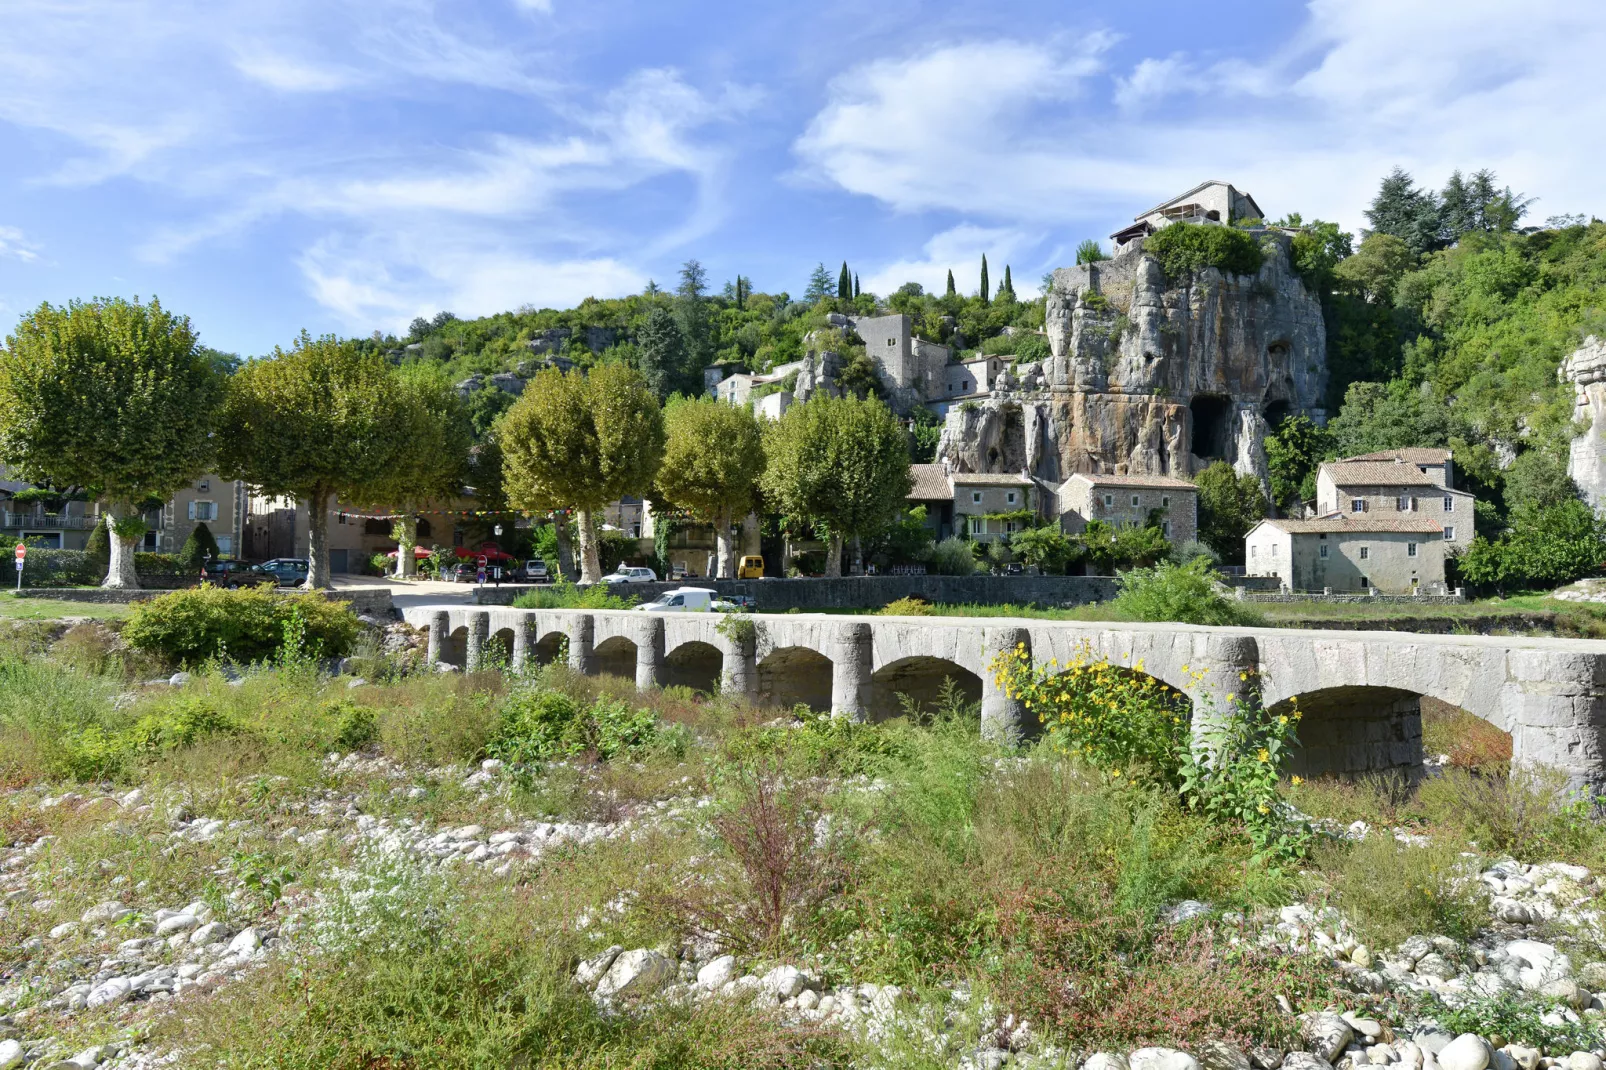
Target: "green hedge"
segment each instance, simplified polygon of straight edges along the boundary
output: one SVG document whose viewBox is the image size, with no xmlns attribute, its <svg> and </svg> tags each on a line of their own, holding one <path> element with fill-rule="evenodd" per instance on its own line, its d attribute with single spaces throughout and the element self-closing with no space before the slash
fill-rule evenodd
<svg viewBox="0 0 1606 1070">
<path fill-rule="evenodd" d="M 1255 237 L 1246 231 L 1224 225 L 1173 223 L 1144 240 L 1143 252 L 1157 259 L 1169 280 L 1180 280 L 1208 267 L 1214 267 L 1228 274 L 1253 275 L 1258 273 L 1264 261 L 1264 255 Z"/>
<path fill-rule="evenodd" d="M 273 657 L 284 642 L 284 626 L 298 612 L 305 625 L 304 641 L 320 657 L 338 657 L 347 654 L 361 627 L 347 603 L 332 602 L 315 593 L 284 597 L 256 587 L 233 590 L 206 585 L 136 603 L 121 634 L 132 647 L 158 654 L 177 664 L 193 665 L 215 656 L 244 664 Z"/>
</svg>

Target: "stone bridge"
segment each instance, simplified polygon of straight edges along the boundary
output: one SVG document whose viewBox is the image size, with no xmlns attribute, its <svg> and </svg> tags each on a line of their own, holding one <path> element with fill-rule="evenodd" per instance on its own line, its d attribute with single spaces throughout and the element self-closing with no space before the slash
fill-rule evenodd
<svg viewBox="0 0 1606 1070">
<path fill-rule="evenodd" d="M 1515 762 L 1559 768 L 1575 782 L 1606 787 L 1606 642 L 1539 638 L 1280 629 L 1239 629 L 1173 624 L 1123 624 L 1000 618 L 854 616 L 797 614 L 745 616 L 427 606 L 405 610 L 407 623 L 429 631 L 429 659 L 472 669 L 485 667 L 494 650 L 516 669 L 565 657 L 574 671 L 632 677 L 639 688 L 675 685 L 740 694 L 758 702 L 789 706 L 798 702 L 858 719 L 894 716 L 903 708 L 899 696 L 924 704 L 933 702 L 947 680 L 982 707 L 983 731 L 1005 738 L 1032 731 L 1025 712 L 998 687 L 987 667 L 997 652 L 1022 645 L 1034 662 L 1068 664 L 1081 652 L 1141 671 L 1188 695 L 1196 712 L 1222 709 L 1244 673 L 1258 673 L 1266 706 L 1279 709 L 1295 701 L 1305 714 L 1294 771 L 1353 774 L 1419 766 L 1422 759 L 1420 701 L 1426 697 L 1467 711 L 1511 736 Z"/>
</svg>

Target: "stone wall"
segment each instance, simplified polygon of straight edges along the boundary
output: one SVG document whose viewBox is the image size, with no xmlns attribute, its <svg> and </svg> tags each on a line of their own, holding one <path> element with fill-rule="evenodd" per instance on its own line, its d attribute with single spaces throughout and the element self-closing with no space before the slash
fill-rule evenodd
<svg viewBox="0 0 1606 1070">
<path fill-rule="evenodd" d="M 684 586 L 709 587 L 724 595 L 736 594 L 751 597 L 759 611 L 782 612 L 789 610 L 874 609 L 903 597 L 917 597 L 932 603 L 992 605 L 1032 604 L 1056 607 L 1111 600 L 1117 591 L 1113 577 L 1083 576 L 975 576 L 965 577 L 929 575 L 793 579 L 735 580 L 692 580 L 683 582 L 621 585 L 619 592 L 649 601 L 663 593 Z M 510 605 L 522 591 L 540 589 L 527 586 L 477 587 L 472 596 L 476 605 Z"/>
<path fill-rule="evenodd" d="M 170 592 L 162 589 L 148 588 L 137 590 L 90 588 L 23 588 L 16 597 L 47 599 L 92 604 L 125 604 L 151 599 Z M 359 588 L 348 590 L 325 592 L 325 596 L 333 600 L 349 602 L 356 613 L 389 618 L 395 611 L 389 588 Z M 280 589 L 277 593 L 298 593 L 291 589 Z"/>
<path fill-rule="evenodd" d="M 1562 379 L 1573 384 L 1575 389 L 1574 421 L 1583 423 L 1586 430 L 1571 442 L 1568 473 L 1598 513 L 1606 509 L 1606 344 L 1591 334 L 1582 346 L 1565 360 L 1559 372 Z"/>
</svg>

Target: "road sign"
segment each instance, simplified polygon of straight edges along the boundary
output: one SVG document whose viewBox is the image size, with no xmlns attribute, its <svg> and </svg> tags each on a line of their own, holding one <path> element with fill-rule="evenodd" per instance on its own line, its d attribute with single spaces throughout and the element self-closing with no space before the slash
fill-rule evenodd
<svg viewBox="0 0 1606 1070">
<path fill-rule="evenodd" d="M 25 544 L 19 542 L 15 548 L 15 567 L 17 575 L 17 589 L 20 593 L 20 588 L 25 559 L 27 550 Z"/>
</svg>

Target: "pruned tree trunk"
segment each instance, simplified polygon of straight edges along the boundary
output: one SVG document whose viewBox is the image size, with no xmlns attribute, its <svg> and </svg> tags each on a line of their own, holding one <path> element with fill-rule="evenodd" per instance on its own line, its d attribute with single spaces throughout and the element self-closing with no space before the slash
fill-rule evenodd
<svg viewBox="0 0 1606 1070">
<path fill-rule="evenodd" d="M 843 537 L 839 534 L 833 532 L 829 537 L 825 572 L 825 576 L 829 578 L 838 578 L 842 576 L 841 559 L 843 551 Z"/>
<path fill-rule="evenodd" d="M 577 534 L 581 558 L 581 568 L 580 583 L 585 584 L 592 584 L 600 582 L 602 578 L 596 536 L 593 524 L 591 511 L 586 509 L 576 509 L 574 513 L 578 530 Z"/>
<path fill-rule="evenodd" d="M 565 517 L 560 513 L 555 513 L 553 520 L 555 531 L 559 575 L 562 580 L 572 583 L 576 578 L 576 572 L 570 534 Z"/>
<path fill-rule="evenodd" d="M 732 518 L 729 513 L 723 513 L 717 517 L 714 524 L 717 550 L 717 569 L 716 578 L 725 579 L 735 579 L 732 528 Z"/>
<path fill-rule="evenodd" d="M 398 541 L 397 564 L 395 574 L 401 578 L 411 578 L 416 572 L 416 561 L 414 551 L 417 544 L 417 523 L 415 515 L 407 514 L 397 521 L 393 532 Z"/>
<path fill-rule="evenodd" d="M 144 525 L 139 515 L 129 507 L 128 513 L 120 518 L 112 509 L 108 509 L 107 516 L 110 553 L 108 570 L 102 588 L 132 590 L 139 589 L 135 563 L 135 554 L 138 542 L 144 531 Z"/>
<path fill-rule="evenodd" d="M 331 587 L 328 545 L 328 506 L 331 492 L 325 490 L 313 491 L 308 503 L 309 536 L 308 555 L 308 576 L 303 586 L 309 590 L 323 589 Z"/>
</svg>

